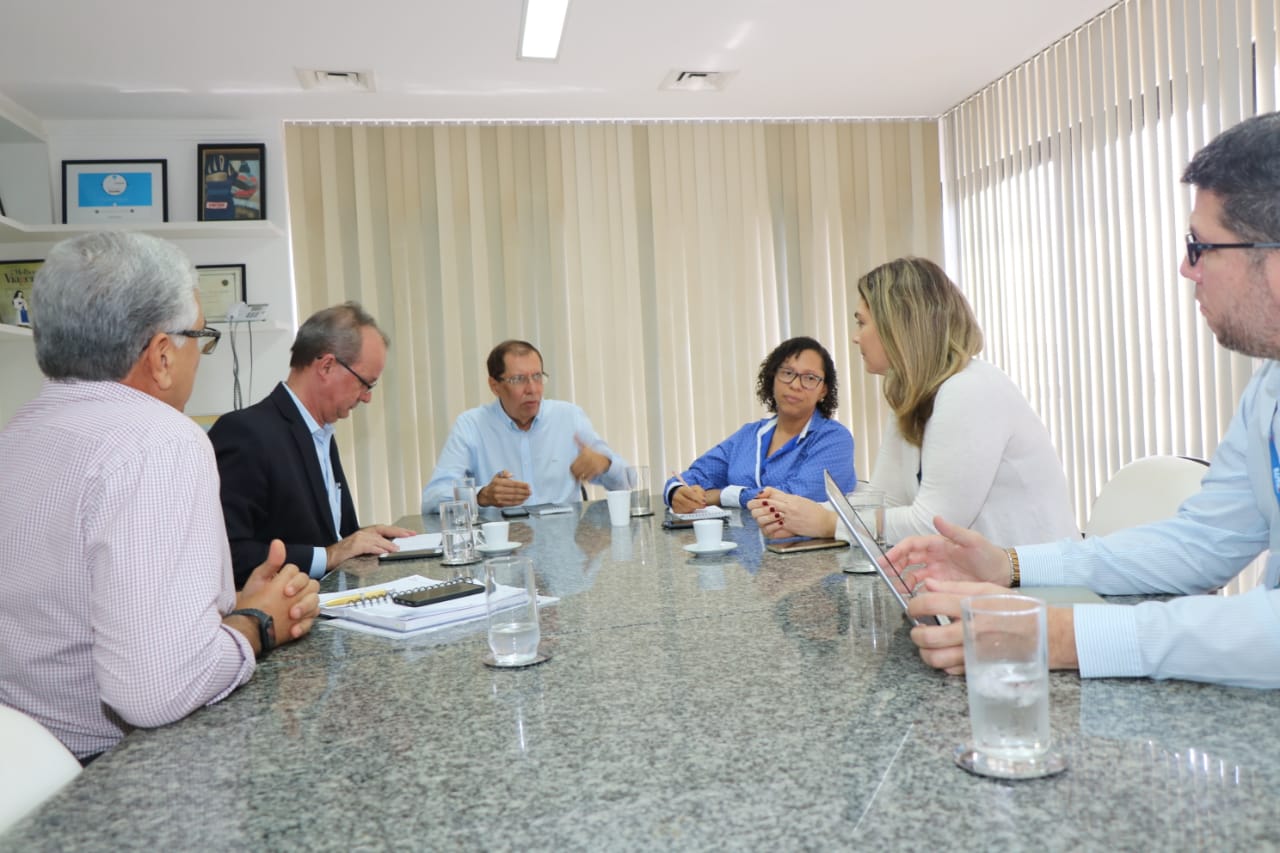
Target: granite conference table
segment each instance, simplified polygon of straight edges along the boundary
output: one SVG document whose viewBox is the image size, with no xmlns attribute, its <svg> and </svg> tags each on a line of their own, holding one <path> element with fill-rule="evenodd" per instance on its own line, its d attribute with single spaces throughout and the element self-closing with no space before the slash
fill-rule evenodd
<svg viewBox="0 0 1280 853">
<path fill-rule="evenodd" d="M 388 640 L 319 623 L 309 639 L 280 649 L 263 662 L 252 681 L 222 702 L 171 726 L 131 734 L 34 815 L 0 838 L 0 848 L 18 850 L 866 849 L 1237 850 L 1280 845 L 1272 797 L 1280 784 L 1280 695 L 1176 682 L 1082 681 L 1072 673 L 1052 675 L 1052 728 L 1071 769 L 1053 778 L 1013 783 L 973 777 L 953 764 L 952 749 L 968 735 L 965 683 L 925 668 L 891 599 L 875 576 L 844 574 L 849 551 L 780 556 L 765 551 L 749 515 L 726 529 L 737 550 L 710 560 L 685 553 L 692 531 L 665 531 L 655 516 L 612 530 L 602 501 L 573 512 L 512 524 L 512 535 L 535 562 L 542 590 L 561 599 L 542 613 L 543 649 L 552 659 L 538 667 L 497 672 L 480 664 L 487 647 L 482 624 L 444 636 Z M 377 562 L 363 557 L 325 579 L 326 591 L 417 573 L 446 578 L 438 561 Z"/>
</svg>

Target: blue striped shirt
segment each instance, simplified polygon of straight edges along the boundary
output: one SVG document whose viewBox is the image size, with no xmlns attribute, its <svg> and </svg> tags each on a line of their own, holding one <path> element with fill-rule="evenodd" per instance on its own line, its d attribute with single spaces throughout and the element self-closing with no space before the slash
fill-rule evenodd
<svg viewBox="0 0 1280 853">
<path fill-rule="evenodd" d="M 771 455 L 767 455 L 776 424 L 776 416 L 746 425 L 695 461 L 681 476 L 687 484 L 700 486 L 705 490 L 720 489 L 720 505 L 726 507 L 744 507 L 766 486 L 821 502 L 826 500 L 823 472 L 828 469 L 843 492 L 855 490 L 857 480 L 853 464 L 854 440 L 848 428 L 815 411 L 805 429 Z M 663 492 L 665 502 L 670 505 L 671 494 L 681 483 L 674 477 L 667 481 Z"/>
<path fill-rule="evenodd" d="M 1096 538 L 1017 548 L 1023 586 L 1081 584 L 1103 594 L 1179 593 L 1185 597 L 1136 605 L 1076 605 L 1073 629 L 1082 677 L 1133 677 L 1172 678 L 1256 687 L 1280 688 L 1280 520 L 1280 510 L 1271 477 L 1269 441 L 1280 395 L 1280 362 L 1268 361 L 1254 376 L 1197 492 L 1183 503 L 1175 517 Z M 1240 596 L 1222 597 L 1196 594 L 1222 586 L 1268 547 L 1265 587 Z"/>
</svg>

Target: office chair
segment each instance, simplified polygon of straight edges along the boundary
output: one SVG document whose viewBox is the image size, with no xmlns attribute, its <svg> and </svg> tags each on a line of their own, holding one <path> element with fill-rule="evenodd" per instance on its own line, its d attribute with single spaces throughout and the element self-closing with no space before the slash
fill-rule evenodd
<svg viewBox="0 0 1280 853">
<path fill-rule="evenodd" d="M 0 834 L 35 810 L 81 772 L 81 764 L 64 745 L 36 720 L 15 709 L 0 705 L 0 788 Z"/>
<path fill-rule="evenodd" d="M 1201 459 L 1177 456 L 1153 456 L 1137 460 L 1122 467 L 1103 487 L 1093 505 L 1085 529 L 1086 537 L 1101 536 L 1120 530 L 1173 516 L 1181 503 L 1199 490 L 1208 463 Z"/>
</svg>

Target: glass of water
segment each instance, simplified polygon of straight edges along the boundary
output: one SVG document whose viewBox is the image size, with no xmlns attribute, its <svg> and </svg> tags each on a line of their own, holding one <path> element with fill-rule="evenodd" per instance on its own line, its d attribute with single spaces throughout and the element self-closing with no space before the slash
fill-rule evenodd
<svg viewBox="0 0 1280 853">
<path fill-rule="evenodd" d="M 1024 595 L 1001 594 L 970 597 L 962 602 L 965 671 L 973 743 L 958 748 L 955 760 L 971 772 L 1002 778 L 1036 778 L 1065 769 L 1063 758 L 1050 749 L 1047 607 L 1043 601 Z"/>
<path fill-rule="evenodd" d="M 526 557 L 498 557 L 485 561 L 486 608 L 488 621 L 488 641 L 495 666 L 524 666 L 537 662 L 540 633 L 538 616 L 536 582 L 532 560 Z"/>
<path fill-rule="evenodd" d="M 453 488 L 454 500 L 467 502 L 471 512 L 471 524 L 479 524 L 478 487 L 474 477 L 463 477 L 453 480 Z"/>
</svg>

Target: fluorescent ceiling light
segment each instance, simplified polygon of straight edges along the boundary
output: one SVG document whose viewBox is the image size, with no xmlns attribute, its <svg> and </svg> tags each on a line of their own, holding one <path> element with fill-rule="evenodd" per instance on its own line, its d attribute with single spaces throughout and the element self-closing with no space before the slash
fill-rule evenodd
<svg viewBox="0 0 1280 853">
<path fill-rule="evenodd" d="M 553 60 L 557 58 L 569 0 L 525 0 L 519 58 L 524 59 L 544 59 Z"/>
</svg>

